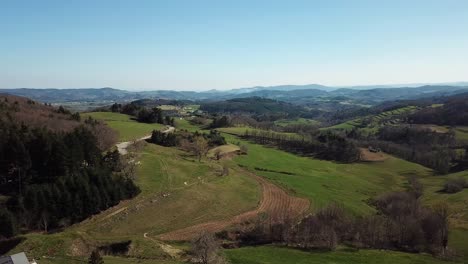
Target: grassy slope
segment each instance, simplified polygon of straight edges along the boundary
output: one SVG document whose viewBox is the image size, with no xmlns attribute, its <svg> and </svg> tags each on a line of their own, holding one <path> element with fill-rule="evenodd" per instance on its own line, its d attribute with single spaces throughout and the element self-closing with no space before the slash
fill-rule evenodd
<svg viewBox="0 0 468 264">
<path fill-rule="evenodd" d="M 239 142 L 248 145 L 248 155 L 235 157 L 235 161 L 253 171 L 256 167 L 276 171 L 289 172 L 295 175 L 287 175 L 274 172 L 256 171 L 256 173 L 269 179 L 293 191 L 298 195 L 309 198 L 314 207 L 321 207 L 331 202 L 336 202 L 342 204 L 351 211 L 357 213 L 366 213 L 374 211 L 365 201 L 383 192 L 401 189 L 406 183 L 405 175 L 428 175 L 431 171 L 416 164 L 392 157 L 383 162 L 371 163 L 343 164 L 297 156 L 283 151 L 246 142 L 234 136 L 226 135 L 230 142 Z"/>
<path fill-rule="evenodd" d="M 259 188 L 255 181 L 235 169 L 231 169 L 229 177 L 218 177 L 221 167 L 218 163 L 204 161 L 201 165 L 183 152 L 170 148 L 153 145 L 148 145 L 144 150 L 141 160 L 142 165 L 138 170 L 137 184 L 142 188 L 142 193 L 134 204 L 125 206 L 129 208 L 136 206 L 140 208 L 121 219 L 114 217 L 102 222 L 91 222 L 88 231 L 95 237 L 123 237 L 135 234 L 142 236 L 145 231 L 153 235 L 217 219 L 225 219 L 256 207 L 259 197 Z M 160 193 L 170 193 L 168 197 L 162 198 Z"/>
<path fill-rule="evenodd" d="M 119 133 L 119 141 L 129 141 L 137 139 L 147 135 L 151 134 L 152 130 L 158 130 L 164 127 L 163 125 L 159 124 L 149 124 L 136 122 L 135 120 L 132 120 L 130 116 L 124 114 L 109 112 L 92 112 L 90 113 L 83 113 L 81 117 L 85 118 L 89 116 L 93 117 L 93 118 L 105 121 L 108 125 Z"/>
<path fill-rule="evenodd" d="M 192 124 L 191 124 L 187 118 L 179 119 L 181 118 L 176 118 L 175 121 L 175 126 L 177 129 L 186 130 L 193 132 L 199 130 L 201 129 L 199 127 Z"/>
<path fill-rule="evenodd" d="M 225 253 L 232 264 L 281 264 L 285 263 L 306 264 L 336 264 L 340 263 L 347 264 L 365 264 L 367 263 L 392 264 L 396 263 L 401 264 L 422 264 L 451 263 L 438 260 L 427 255 L 413 254 L 389 251 L 367 250 L 351 251 L 343 249 L 332 252 L 310 252 L 278 247 L 268 246 L 263 246 L 259 247 L 249 247 L 237 249 L 226 250 Z"/>
<path fill-rule="evenodd" d="M 134 199 L 122 202 L 118 205 L 69 228 L 63 232 L 48 235 L 38 234 L 29 234 L 25 235 L 26 240 L 13 249 L 11 253 L 24 251 L 32 258 L 41 258 L 41 263 L 84 263 L 85 257 L 72 257 L 74 251 L 80 251 L 80 240 L 89 245 L 96 245 L 131 239 L 132 243 L 130 257 L 147 258 L 152 260 L 142 263 L 177 263 L 167 261 L 167 255 L 152 241 L 143 237 L 143 233 L 147 233 L 151 236 L 161 233 L 212 220 L 225 219 L 256 207 L 260 197 L 259 187 L 255 180 L 241 173 L 238 167 L 234 163 L 230 163 L 231 168 L 229 177 L 222 177 L 218 176 L 221 169 L 221 163 L 208 160 L 198 163 L 191 155 L 173 148 L 169 148 L 148 144 L 144 148 L 139 155 L 140 165 L 137 170 L 137 183 L 142 190 L 141 194 Z M 128 116 L 110 113 L 98 113 L 99 118 L 110 117 L 116 122 L 121 122 L 124 127 L 112 126 L 120 132 L 130 129 L 124 126 L 135 123 L 128 120 Z M 137 259 L 114 257 L 105 257 L 106 263 L 133 263 Z M 196 128 L 187 123 L 183 124 L 192 130 Z M 163 198 L 161 193 L 169 193 L 169 197 Z"/>
<path fill-rule="evenodd" d="M 464 254 L 465 260 L 468 264 L 468 189 L 465 189 L 460 192 L 453 194 L 448 194 L 439 192 L 448 178 L 454 178 L 463 177 L 468 180 L 468 171 L 464 171 L 462 172 L 456 173 L 445 176 L 426 177 L 422 179 L 425 189 L 423 200 L 426 204 L 431 205 L 443 202 L 449 205 L 450 220 L 451 228 L 449 242 L 449 246 Z"/>
</svg>

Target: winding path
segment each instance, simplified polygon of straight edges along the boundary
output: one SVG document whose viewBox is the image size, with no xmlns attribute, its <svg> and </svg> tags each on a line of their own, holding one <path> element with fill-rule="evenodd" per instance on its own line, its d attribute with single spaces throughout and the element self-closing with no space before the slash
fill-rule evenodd
<svg viewBox="0 0 468 264">
<path fill-rule="evenodd" d="M 214 221 L 200 224 L 177 230 L 156 236 L 159 239 L 169 241 L 177 241 L 190 240 L 194 238 L 202 232 L 208 232 L 212 233 L 220 231 L 232 225 L 241 223 L 253 218 L 261 213 L 265 213 L 271 219 L 272 223 L 277 223 L 285 220 L 286 219 L 296 218 L 306 213 L 310 206 L 309 200 L 292 196 L 282 189 L 261 177 L 249 172 L 244 171 L 259 182 L 262 188 L 262 197 L 258 207 L 254 210 L 243 213 L 226 220 Z"/>
</svg>

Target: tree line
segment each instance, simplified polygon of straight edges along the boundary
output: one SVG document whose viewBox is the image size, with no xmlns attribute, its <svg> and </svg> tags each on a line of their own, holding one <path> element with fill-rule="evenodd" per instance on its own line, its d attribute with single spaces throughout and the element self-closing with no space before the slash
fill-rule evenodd
<svg viewBox="0 0 468 264">
<path fill-rule="evenodd" d="M 208 133 L 200 133 L 197 131 L 192 133 L 185 130 L 177 131 L 179 132 L 164 133 L 160 131 L 154 130 L 150 139 L 148 140 L 152 143 L 168 147 L 177 146 L 184 150 L 192 153 L 196 156 L 199 161 L 205 156 L 207 155 L 209 149 L 218 146 L 226 144 L 225 138 L 216 130 L 212 130 Z"/>
<path fill-rule="evenodd" d="M 271 131 L 257 130 L 246 130 L 243 136 L 243 138 L 250 140 L 258 144 L 265 145 L 272 145 L 286 151 L 297 154 L 308 156 L 313 156 L 320 159 L 331 160 L 348 163 L 359 160 L 360 152 L 356 145 L 351 141 L 341 136 L 328 131 L 314 134 L 309 134 L 309 136 L 288 135 L 283 133 L 279 133 Z"/>
<path fill-rule="evenodd" d="M 109 108 L 113 112 L 117 112 L 129 115 L 134 116 L 138 122 L 147 123 L 156 123 L 174 126 L 174 119 L 168 115 L 164 116 L 163 112 L 164 111 L 157 107 L 149 108 L 140 105 L 134 102 L 127 104 L 123 105 L 115 103 Z"/>
<path fill-rule="evenodd" d="M 309 215 L 297 221 L 293 219 L 286 219 L 280 222 L 272 222 L 269 218 L 259 219 L 250 227 L 237 229 L 237 240 L 240 245 L 246 245 L 269 244 L 273 243 L 301 249 L 319 249 L 334 250 L 339 244 L 345 244 L 357 248 L 365 248 L 395 250 L 410 252 L 426 252 L 440 256 L 448 256 L 448 210 L 446 205 L 442 204 L 436 205 L 431 208 L 423 206 L 419 198 L 420 191 L 417 186 L 415 190 L 385 194 L 373 200 L 372 204 L 376 209 L 377 213 L 366 216 L 357 216 L 346 212 L 340 205 L 332 204 L 319 210 L 314 214 Z M 223 238 L 230 237 L 226 233 L 218 233 L 219 237 Z"/>
</svg>

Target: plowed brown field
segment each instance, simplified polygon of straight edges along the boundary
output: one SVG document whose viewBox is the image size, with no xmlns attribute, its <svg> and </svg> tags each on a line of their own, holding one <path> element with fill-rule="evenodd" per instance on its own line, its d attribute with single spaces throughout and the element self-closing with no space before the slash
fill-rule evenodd
<svg viewBox="0 0 468 264">
<path fill-rule="evenodd" d="M 190 240 L 203 232 L 208 232 L 212 233 L 220 231 L 230 226 L 241 223 L 253 218 L 259 214 L 264 213 L 270 218 L 272 222 L 279 222 L 287 218 L 291 219 L 296 218 L 307 212 L 309 208 L 310 204 L 309 200 L 292 196 L 287 193 L 286 191 L 262 178 L 250 172 L 246 172 L 260 183 L 262 188 L 262 198 L 257 209 L 240 214 L 230 219 L 218 221 L 214 221 L 200 224 L 177 230 L 167 233 L 159 235 L 158 238 L 164 240 L 171 240 L 175 241 Z"/>
</svg>

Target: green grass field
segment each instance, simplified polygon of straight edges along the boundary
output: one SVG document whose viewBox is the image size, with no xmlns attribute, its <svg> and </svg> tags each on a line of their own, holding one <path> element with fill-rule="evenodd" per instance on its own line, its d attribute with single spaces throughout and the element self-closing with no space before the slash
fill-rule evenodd
<svg viewBox="0 0 468 264">
<path fill-rule="evenodd" d="M 184 152 L 171 148 L 148 144 L 144 149 L 141 155 L 141 164 L 138 170 L 137 182 L 143 192 L 135 199 L 103 214 L 97 219 L 83 224 L 83 228 L 94 237 L 125 237 L 137 234 L 141 236 L 146 232 L 152 235 L 158 234 L 213 220 L 226 219 L 243 212 L 255 208 L 260 198 L 260 192 L 259 187 L 255 181 L 235 168 L 231 169 L 229 177 L 221 177 L 220 173 L 222 168 L 220 164 L 212 161 L 205 160 L 200 163 Z M 113 214 L 123 208 L 126 208 L 118 214 Z M 166 198 L 160 194 L 169 194 Z"/>
<path fill-rule="evenodd" d="M 459 126 L 455 128 L 455 135 L 457 140 L 466 144 L 467 142 L 468 144 L 468 127 Z"/>
<path fill-rule="evenodd" d="M 235 157 L 235 161 L 254 172 L 256 167 L 273 171 L 289 172 L 294 175 L 286 175 L 281 173 L 261 171 L 256 171 L 256 173 L 267 178 L 299 195 L 310 199 L 312 206 L 316 208 L 325 206 L 332 201 L 343 205 L 352 212 L 359 213 L 369 213 L 374 209 L 366 203 L 369 199 L 383 192 L 402 189 L 407 182 L 405 176 L 414 175 L 430 175 L 431 171 L 419 165 L 392 157 L 383 162 L 369 163 L 341 164 L 333 162 L 301 157 L 276 149 L 249 143 L 231 135 L 226 135 L 227 139 L 232 143 L 242 142 L 248 146 L 248 155 Z"/>
<path fill-rule="evenodd" d="M 434 258 L 429 255 L 404 253 L 400 252 L 372 250 L 361 250 L 357 251 L 350 249 L 343 248 L 333 252 L 310 252 L 280 247 L 268 246 L 262 246 L 258 247 L 248 247 L 236 249 L 225 250 L 225 254 L 232 264 L 283 264 L 287 263 L 302 264 L 372 264 L 376 263 L 383 264 L 427 264 L 454 263 L 440 260 Z"/>
<path fill-rule="evenodd" d="M 185 130 L 193 132 L 199 130 L 201 129 L 198 126 L 191 124 L 189 120 L 187 118 L 179 119 L 181 118 L 176 118 L 175 121 L 175 127 L 180 130 Z"/>
<path fill-rule="evenodd" d="M 118 132 L 119 136 L 119 141 L 129 141 L 137 139 L 150 134 L 154 130 L 159 130 L 165 126 L 158 124 L 152 124 L 140 123 L 134 120 L 132 120 L 130 116 L 124 114 L 109 112 L 91 112 L 89 113 L 83 113 L 82 116 L 84 118 L 90 116 L 95 119 L 102 120 L 107 124 L 113 129 Z"/>
</svg>

